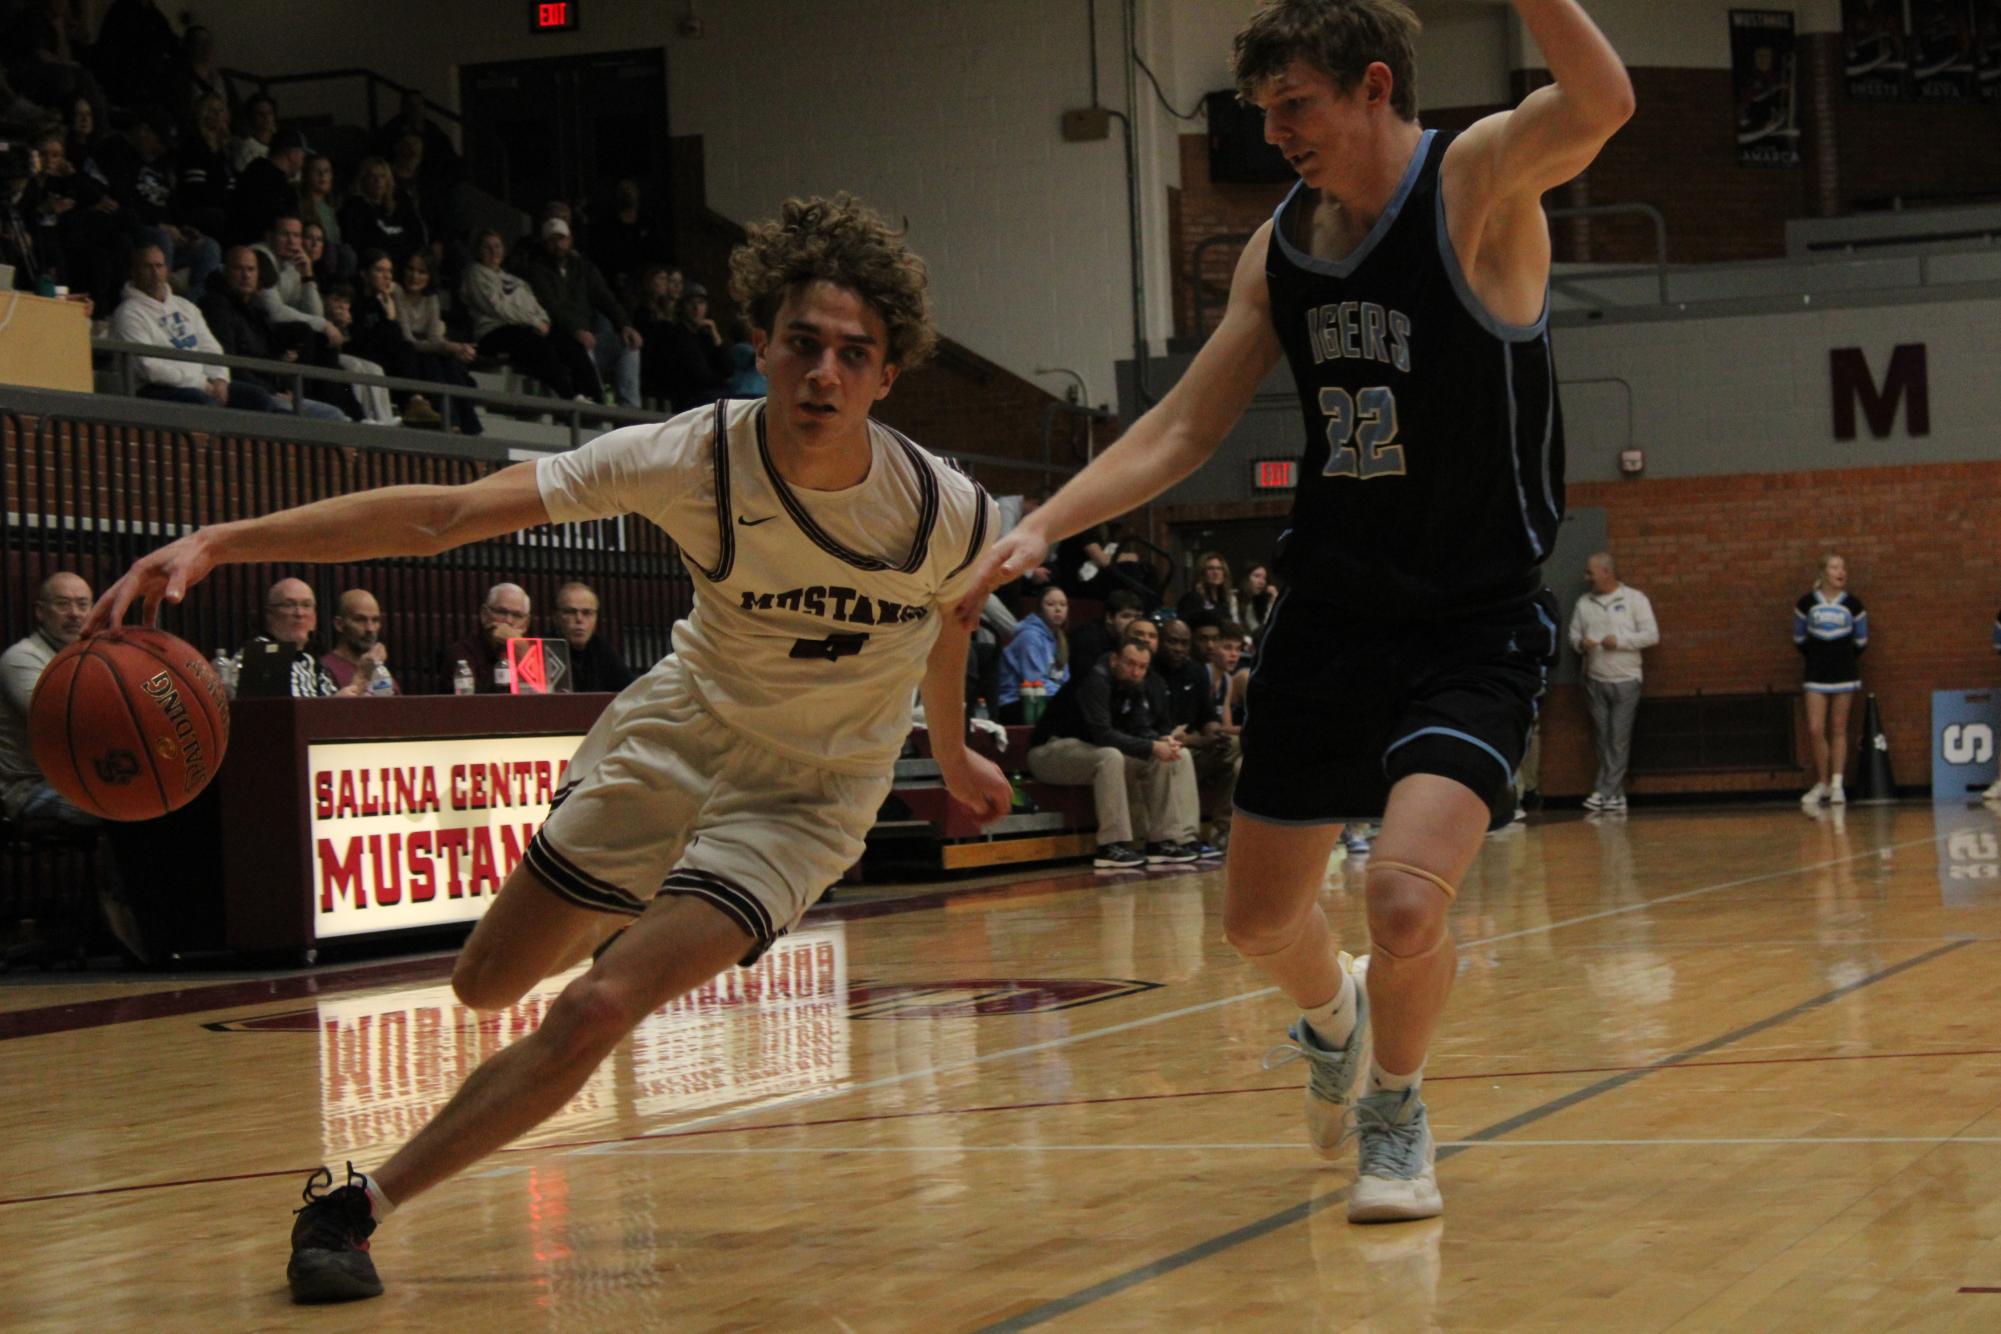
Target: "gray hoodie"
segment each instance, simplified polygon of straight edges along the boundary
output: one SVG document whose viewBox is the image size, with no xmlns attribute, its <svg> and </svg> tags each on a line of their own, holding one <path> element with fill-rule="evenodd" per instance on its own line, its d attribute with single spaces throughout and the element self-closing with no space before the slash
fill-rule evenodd
<svg viewBox="0 0 2001 1334">
<path fill-rule="evenodd" d="M 462 281 L 461 294 L 472 317 L 475 342 L 503 325 L 517 324 L 531 327 L 549 322 L 549 314 L 537 298 L 527 280 L 503 269 L 496 270 L 477 263 L 467 269 Z"/>
</svg>

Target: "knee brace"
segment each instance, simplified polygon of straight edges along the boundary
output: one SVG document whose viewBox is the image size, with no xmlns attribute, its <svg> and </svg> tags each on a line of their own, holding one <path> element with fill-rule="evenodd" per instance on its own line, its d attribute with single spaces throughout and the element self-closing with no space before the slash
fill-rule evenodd
<svg viewBox="0 0 2001 1334">
<path fill-rule="evenodd" d="M 1456 888 L 1441 877 L 1422 868 L 1406 863 L 1376 859 L 1369 863 L 1369 871 L 1380 869 L 1403 873 L 1427 881 L 1443 894 L 1448 905 L 1456 899 Z M 1442 913 L 1438 919 L 1438 935 L 1426 948 L 1412 953 L 1402 954 L 1389 950 L 1379 942 L 1374 943 L 1375 954 L 1398 963 L 1413 963 L 1428 959 L 1444 947 L 1451 937 Z"/>
</svg>

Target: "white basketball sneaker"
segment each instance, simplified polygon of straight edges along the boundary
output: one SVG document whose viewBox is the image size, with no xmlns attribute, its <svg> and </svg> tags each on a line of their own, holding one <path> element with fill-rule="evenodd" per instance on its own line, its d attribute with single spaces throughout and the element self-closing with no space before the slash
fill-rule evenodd
<svg viewBox="0 0 2001 1334">
<path fill-rule="evenodd" d="M 1817 783 L 1799 798 L 1802 805 L 1811 807 L 1820 805 L 1827 795 L 1828 789 L 1826 784 Z"/>
<path fill-rule="evenodd" d="M 1435 1177 L 1435 1150 L 1425 1107 L 1414 1088 L 1400 1091 L 1387 1090 L 1363 1096 L 1354 1106 L 1359 1139 L 1359 1172 L 1347 1206 L 1350 1222 L 1385 1222 L 1432 1218 L 1442 1213 L 1442 1199 Z"/>
<path fill-rule="evenodd" d="M 1830 805 L 1841 805 L 1847 803 L 1843 785 L 1843 778 L 1839 775 L 1835 775 L 1831 780 L 1828 786 L 1828 800 Z"/>
<path fill-rule="evenodd" d="M 1269 1071 L 1299 1058 L 1308 1062 L 1305 1096 L 1305 1112 L 1310 1144 L 1318 1156 L 1332 1160 L 1355 1131 L 1348 1116 L 1357 1079 L 1364 1067 L 1369 1035 L 1368 998 L 1361 971 L 1354 959 L 1344 951 L 1339 956 L 1341 967 L 1356 978 L 1356 1024 L 1347 1044 L 1341 1049 L 1328 1048 L 1302 1016 L 1287 1030 L 1291 1042 L 1274 1047 L 1264 1056 L 1263 1067 Z"/>
</svg>

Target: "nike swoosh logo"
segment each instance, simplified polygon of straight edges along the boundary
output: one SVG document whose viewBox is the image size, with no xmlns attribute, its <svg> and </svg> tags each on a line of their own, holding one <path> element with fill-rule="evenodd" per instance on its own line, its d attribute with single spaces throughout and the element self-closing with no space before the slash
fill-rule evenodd
<svg viewBox="0 0 2001 1334">
<path fill-rule="evenodd" d="M 760 519 L 752 520 L 739 515 L 737 520 L 740 525 L 745 526 L 756 526 L 770 521 L 779 516 L 766 516 Z"/>
</svg>

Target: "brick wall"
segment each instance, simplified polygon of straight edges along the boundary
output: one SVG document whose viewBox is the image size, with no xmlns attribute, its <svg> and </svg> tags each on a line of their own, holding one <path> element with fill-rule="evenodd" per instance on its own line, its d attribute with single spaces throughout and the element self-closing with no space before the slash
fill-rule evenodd
<svg viewBox="0 0 2001 1334">
<path fill-rule="evenodd" d="M 1995 535 L 2001 532 L 2001 461 L 1572 485 L 1569 505 L 1606 509 L 1609 541 L 1625 576 L 1652 599 L 1664 638 L 1647 656 L 1648 695 L 1798 691 L 1801 664 L 1790 639 L 1790 606 L 1810 585 L 1820 554 L 1833 549 L 1848 558 L 1852 586 L 1870 611 L 1872 642 L 1863 660 L 1864 686 L 1878 697 L 1898 784 L 1912 787 L 1930 782 L 1930 691 L 1987 686 L 2001 679 L 1989 632 L 2001 590 Z M 1543 787 L 1550 795 L 1576 797 L 1589 791 L 1594 769 L 1588 722 L 1577 686 L 1556 687 L 1544 710 Z M 1803 789 L 1807 752 L 1801 723 L 1801 770 L 1643 778 L 1631 785 L 1636 794 L 1744 792 Z M 1173 508 L 1163 515 L 1168 523 L 1262 516 L 1278 507 L 1262 503 Z"/>
</svg>

